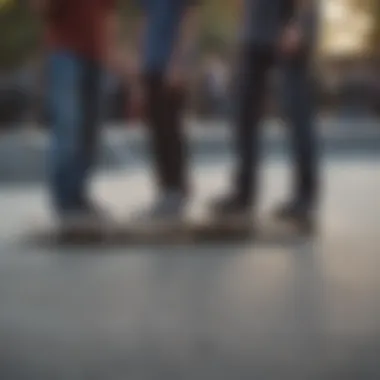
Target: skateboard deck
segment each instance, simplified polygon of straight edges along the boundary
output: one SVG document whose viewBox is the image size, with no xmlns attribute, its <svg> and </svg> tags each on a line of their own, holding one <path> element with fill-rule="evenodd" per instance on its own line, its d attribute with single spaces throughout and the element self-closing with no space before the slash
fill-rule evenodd
<svg viewBox="0 0 380 380">
<path fill-rule="evenodd" d="M 42 244 L 83 245 L 111 245 L 131 246 L 162 245 L 217 243 L 238 243 L 247 242 L 274 243 L 282 245 L 296 242 L 306 236 L 292 226 L 265 221 L 260 224 L 248 224 L 242 225 L 223 223 L 213 220 L 195 220 L 176 224 L 171 226 L 140 224 L 141 225 L 115 223 L 102 228 L 83 229 L 72 231 L 60 231 L 53 227 L 43 228 L 38 231 L 33 231 L 31 237 L 33 242 Z"/>
</svg>

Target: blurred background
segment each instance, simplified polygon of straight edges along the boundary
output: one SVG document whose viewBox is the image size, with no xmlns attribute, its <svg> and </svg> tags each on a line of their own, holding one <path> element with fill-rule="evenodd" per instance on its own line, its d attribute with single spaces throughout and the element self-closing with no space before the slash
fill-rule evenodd
<svg viewBox="0 0 380 380">
<path fill-rule="evenodd" d="M 339 117 L 378 117 L 380 113 L 380 5 L 378 0 L 321 0 L 322 26 L 316 58 L 316 73 L 318 77 L 318 93 L 321 112 Z M 29 12 L 26 1 L 3 0 L 0 15 L 0 128 L 3 130 L 15 128 L 20 123 L 37 122 L 42 127 L 46 116 L 44 111 L 43 58 L 44 54 L 41 42 L 41 26 Z M 228 92 L 236 43 L 236 6 L 234 1 L 218 0 L 204 1 L 200 44 L 201 52 L 199 64 L 194 70 L 194 74 L 197 79 L 193 89 L 192 113 L 205 118 L 216 118 L 225 117 L 228 112 Z M 107 121 L 122 123 L 139 112 L 128 107 L 128 83 L 109 74 L 107 85 Z M 119 1 L 123 24 L 124 35 L 122 43 L 133 41 L 133 33 L 136 13 L 133 7 L 133 1 Z M 269 99 L 270 113 L 276 114 L 276 99 Z"/>
<path fill-rule="evenodd" d="M 347 150 L 376 153 L 380 139 L 379 119 L 380 115 L 380 2 L 376 0 L 320 0 L 321 27 L 314 61 L 319 111 L 320 126 L 326 147 L 334 151 Z M 45 172 L 43 154 L 46 150 L 46 130 L 48 126 L 48 117 L 46 109 L 44 77 L 44 51 L 41 27 L 36 17 L 32 16 L 25 0 L 2 0 L 0 5 L 0 180 L 3 184 L 43 178 Z M 231 108 L 230 92 L 236 57 L 238 26 L 237 3 L 229 0 L 208 0 L 203 2 L 202 7 L 198 65 L 193 69 L 189 101 L 188 118 L 191 125 L 188 130 L 193 140 L 195 152 L 226 152 L 229 145 L 226 134 Z M 107 72 L 104 103 L 106 135 L 102 160 L 113 167 L 133 165 L 146 157 L 146 148 L 140 126 L 142 109 L 139 104 L 130 102 L 130 82 Z M 135 35 L 138 11 L 133 0 L 118 1 L 123 26 L 119 44 L 127 50 L 135 45 Z M 276 76 L 274 72 L 272 83 L 272 91 L 268 91 L 268 120 L 272 127 L 265 128 L 266 133 L 272 130 L 282 133 L 284 128 L 279 128 L 281 115 L 276 87 Z M 272 139 L 275 150 L 281 150 L 281 140 Z"/>
<path fill-rule="evenodd" d="M 380 2 L 376 0 L 320 0 L 321 26 L 315 54 L 315 73 L 319 110 L 320 128 L 324 134 L 326 145 L 334 150 L 346 149 L 376 152 L 380 138 L 380 129 L 378 121 L 380 116 Z M 0 5 L 0 180 L 3 184 L 42 178 L 45 172 L 42 152 L 46 150 L 46 143 L 40 143 L 46 136 L 48 117 L 46 109 L 44 75 L 44 52 L 41 26 L 36 18 L 32 16 L 25 0 L 2 0 Z M 225 135 L 231 110 L 230 92 L 237 48 L 238 15 L 236 2 L 228 0 L 208 0 L 203 2 L 202 9 L 198 64 L 194 69 L 189 101 L 188 118 L 191 125 L 188 130 L 197 142 L 194 146 L 196 152 L 225 152 L 229 144 Z M 106 140 L 103 161 L 114 167 L 133 164 L 145 157 L 146 149 L 143 141 L 141 128 L 135 128 L 140 124 L 142 108 L 137 104 L 130 102 L 130 82 L 108 72 L 105 84 L 105 98 L 104 103 Z M 134 46 L 137 17 L 136 4 L 131 0 L 118 1 L 123 27 L 119 45 L 127 50 Z M 271 125 L 265 131 L 276 130 L 283 131 L 278 127 L 281 115 L 276 88 L 276 76 L 274 72 L 272 83 L 272 91 L 268 92 L 268 119 Z"/>
</svg>

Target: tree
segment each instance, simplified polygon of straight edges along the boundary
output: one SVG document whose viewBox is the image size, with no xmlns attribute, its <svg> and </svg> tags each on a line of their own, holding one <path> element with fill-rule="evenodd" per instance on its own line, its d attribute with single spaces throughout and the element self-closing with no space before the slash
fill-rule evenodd
<svg viewBox="0 0 380 380">
<path fill-rule="evenodd" d="M 6 0 L 10 2 L 5 6 L 0 7 L 0 70 L 7 70 L 19 65 L 33 53 L 38 48 L 38 37 L 40 30 L 40 26 L 37 20 L 31 16 L 26 1 L 14 1 Z"/>
<path fill-rule="evenodd" d="M 41 38 L 41 26 L 37 18 L 33 16 L 29 9 L 27 0 L 0 0 L 0 71 L 8 70 L 20 65 L 38 49 Z M 205 0 L 202 6 L 201 39 L 201 44 L 203 49 L 217 49 L 222 50 L 229 44 L 235 35 L 234 31 L 237 17 L 238 0 Z M 138 12 L 136 5 L 136 0 L 119 0 L 119 8 L 123 23 L 123 35 L 132 37 Z"/>
</svg>

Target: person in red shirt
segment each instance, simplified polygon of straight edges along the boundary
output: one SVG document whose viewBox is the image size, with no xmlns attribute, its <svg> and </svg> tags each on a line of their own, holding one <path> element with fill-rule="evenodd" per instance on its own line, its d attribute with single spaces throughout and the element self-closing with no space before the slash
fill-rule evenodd
<svg viewBox="0 0 380 380">
<path fill-rule="evenodd" d="M 117 16 L 114 0 L 32 0 L 31 6 L 43 19 L 45 26 L 47 65 L 47 92 L 48 110 L 52 129 L 51 152 L 50 161 L 51 166 L 50 187 L 54 209 L 62 223 L 80 223 L 97 220 L 98 210 L 89 198 L 89 177 L 94 162 L 100 117 L 102 86 L 102 72 L 105 67 L 117 69 L 119 60 L 116 47 L 117 39 Z"/>
</svg>

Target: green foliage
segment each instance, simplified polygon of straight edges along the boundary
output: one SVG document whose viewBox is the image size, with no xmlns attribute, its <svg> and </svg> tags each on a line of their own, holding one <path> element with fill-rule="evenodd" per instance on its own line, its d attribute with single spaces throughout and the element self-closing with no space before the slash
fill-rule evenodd
<svg viewBox="0 0 380 380">
<path fill-rule="evenodd" d="M 41 27 L 36 16 L 30 11 L 26 0 L 14 0 L 12 3 L 5 7 L 0 8 L 0 70 L 5 70 L 10 69 L 22 64 L 30 55 L 34 53 L 42 41 L 41 34 Z M 201 47 L 205 50 L 223 50 L 234 35 L 234 28 L 236 16 L 236 5 L 235 0 L 207 0 L 203 2 L 202 11 L 201 34 Z M 138 12 L 136 5 L 136 0 L 119 0 L 119 9 L 122 20 L 122 31 L 125 37 L 132 37 L 132 32 L 135 28 L 135 22 L 137 18 Z"/>
<path fill-rule="evenodd" d="M 38 46 L 38 35 L 40 30 L 40 26 L 35 18 L 31 16 L 29 9 L 25 1 L 16 1 L 8 6 L 1 9 L 0 12 L 0 70 L 6 70 L 19 65 L 33 53 Z"/>
</svg>

